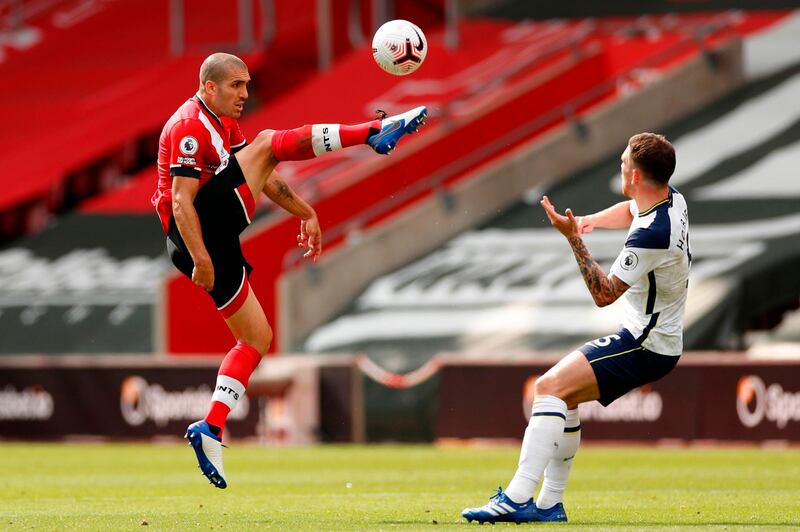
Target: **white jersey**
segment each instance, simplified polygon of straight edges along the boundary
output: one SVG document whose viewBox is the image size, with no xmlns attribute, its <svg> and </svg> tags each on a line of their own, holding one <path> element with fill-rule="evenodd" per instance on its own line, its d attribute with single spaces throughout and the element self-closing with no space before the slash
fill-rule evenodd
<svg viewBox="0 0 800 532">
<path fill-rule="evenodd" d="M 670 186 L 668 198 L 640 214 L 635 201 L 629 201 L 633 219 L 624 248 L 612 266 L 611 273 L 630 286 L 624 295 L 624 314 L 621 326 L 642 342 L 644 348 L 663 355 L 680 355 L 683 347 L 683 318 L 687 293 L 691 255 L 689 243 L 688 209 L 684 197 L 675 189 Z"/>
</svg>

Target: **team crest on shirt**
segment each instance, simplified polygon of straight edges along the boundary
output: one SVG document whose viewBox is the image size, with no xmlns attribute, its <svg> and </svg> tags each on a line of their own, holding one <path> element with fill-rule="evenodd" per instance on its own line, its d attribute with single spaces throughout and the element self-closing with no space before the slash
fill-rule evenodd
<svg viewBox="0 0 800 532">
<path fill-rule="evenodd" d="M 189 155 L 193 155 L 197 152 L 198 148 L 198 143 L 197 139 L 191 136 L 186 136 L 181 139 L 179 146 L 182 154 Z"/>
<path fill-rule="evenodd" d="M 629 271 L 635 269 L 638 264 L 638 256 L 632 251 L 628 251 L 622 258 L 621 262 L 621 266 L 624 270 Z"/>
</svg>

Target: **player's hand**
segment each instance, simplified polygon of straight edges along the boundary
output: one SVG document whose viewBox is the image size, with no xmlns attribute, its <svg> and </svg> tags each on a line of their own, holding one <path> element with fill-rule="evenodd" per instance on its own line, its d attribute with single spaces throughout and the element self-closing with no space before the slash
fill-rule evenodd
<svg viewBox="0 0 800 532">
<path fill-rule="evenodd" d="M 592 232 L 595 227 L 594 218 L 590 215 L 586 215 L 584 216 L 580 216 L 576 218 L 580 234 L 584 234 Z"/>
<path fill-rule="evenodd" d="M 213 288 L 215 279 L 213 265 L 209 258 L 206 260 L 200 260 L 195 262 L 192 274 L 192 281 L 197 285 L 207 291 L 211 291 Z"/>
<path fill-rule="evenodd" d="M 308 249 L 303 256 L 316 262 L 321 254 L 322 248 L 322 235 L 318 219 L 316 214 L 307 220 L 301 220 L 300 233 L 297 237 L 298 247 Z"/>
<path fill-rule="evenodd" d="M 544 210 L 552 225 L 563 235 L 568 238 L 572 236 L 579 236 L 582 232 L 577 220 L 570 209 L 566 209 L 564 216 L 557 212 L 547 196 L 544 196 L 540 202 Z"/>
</svg>

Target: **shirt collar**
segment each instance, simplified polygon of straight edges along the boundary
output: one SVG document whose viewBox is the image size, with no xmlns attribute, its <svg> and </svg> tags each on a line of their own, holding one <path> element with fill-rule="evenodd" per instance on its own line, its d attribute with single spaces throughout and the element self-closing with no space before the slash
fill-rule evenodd
<svg viewBox="0 0 800 532">
<path fill-rule="evenodd" d="M 222 123 L 220 118 L 215 114 L 205 102 L 202 97 L 198 91 L 194 96 L 201 105 L 216 121 L 220 127 L 224 127 Z"/>
</svg>

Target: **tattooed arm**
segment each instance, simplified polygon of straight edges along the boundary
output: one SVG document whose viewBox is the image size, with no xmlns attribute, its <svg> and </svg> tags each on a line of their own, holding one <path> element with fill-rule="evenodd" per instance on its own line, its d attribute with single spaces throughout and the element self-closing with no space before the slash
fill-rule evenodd
<svg viewBox="0 0 800 532">
<path fill-rule="evenodd" d="M 593 258 L 579 235 L 572 235 L 567 238 L 578 264 L 580 271 L 596 305 L 601 308 L 615 302 L 630 286 L 612 274 L 606 275 L 602 269 Z M 568 214 L 571 215 L 571 211 L 567 210 Z"/>
<path fill-rule="evenodd" d="M 566 237 L 572 249 L 584 280 L 596 305 L 602 307 L 610 304 L 617 300 L 630 286 L 613 275 L 607 275 L 592 257 L 585 245 L 580 235 L 581 229 L 570 208 L 565 211 L 566 216 L 559 214 L 546 196 L 544 196 L 541 203 L 552 225 Z"/>
<path fill-rule="evenodd" d="M 309 250 L 303 255 L 316 261 L 321 253 L 322 243 L 321 231 L 316 213 L 312 207 L 295 193 L 287 183 L 281 179 L 277 172 L 273 171 L 265 183 L 263 191 L 269 199 L 285 210 L 301 219 L 300 233 L 297 237 L 298 246 Z"/>
<path fill-rule="evenodd" d="M 304 220 L 308 219 L 316 215 L 313 208 L 295 193 L 287 183 L 274 171 L 273 171 L 265 183 L 263 191 L 268 198 L 282 208 L 292 214 Z"/>
</svg>

